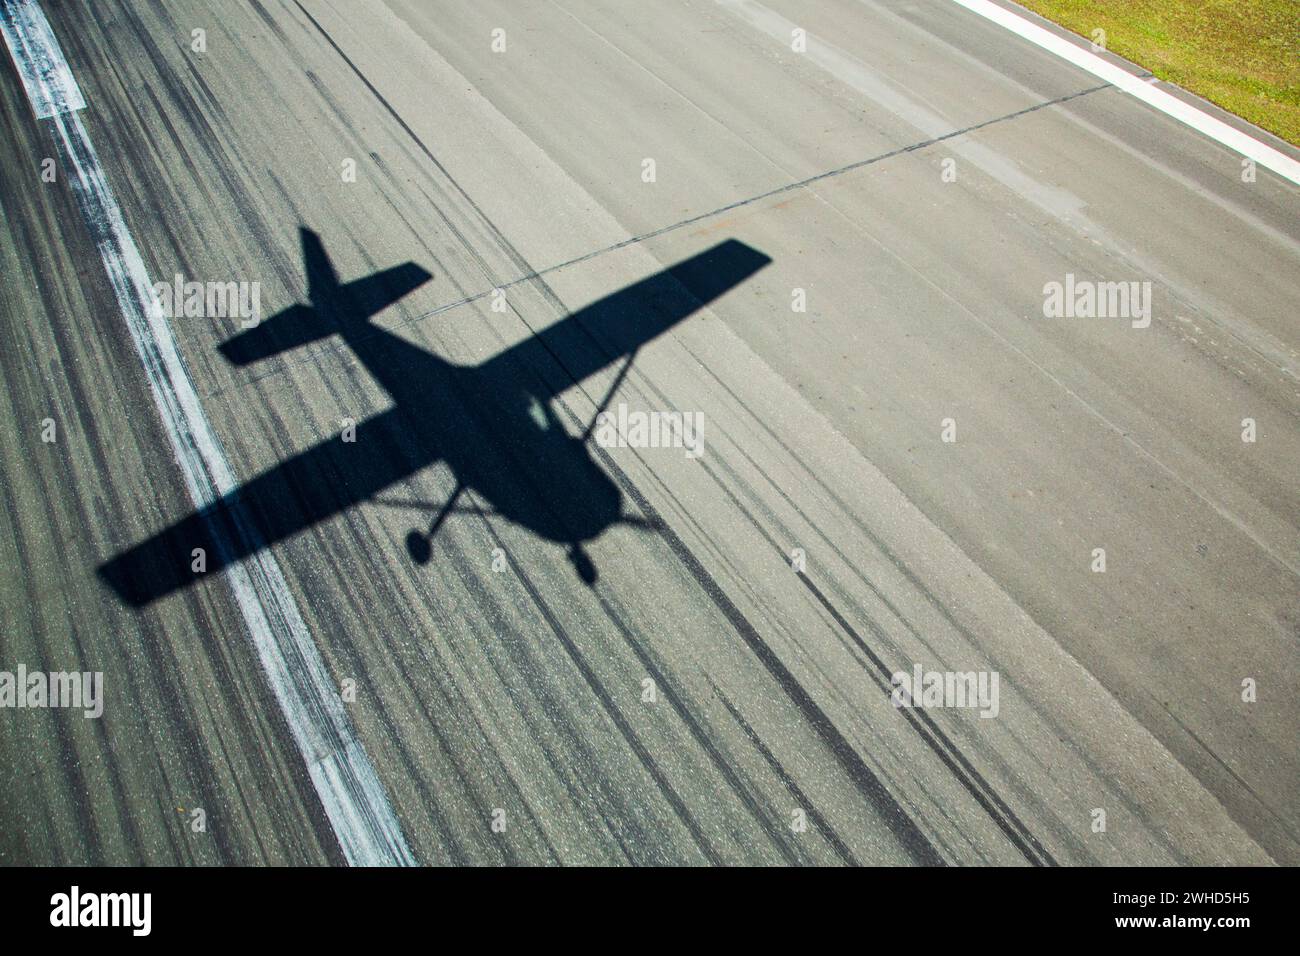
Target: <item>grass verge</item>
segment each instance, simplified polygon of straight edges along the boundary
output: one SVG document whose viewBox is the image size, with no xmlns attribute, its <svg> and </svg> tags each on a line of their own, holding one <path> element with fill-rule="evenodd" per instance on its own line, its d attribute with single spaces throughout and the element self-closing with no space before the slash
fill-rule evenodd
<svg viewBox="0 0 1300 956">
<path fill-rule="evenodd" d="M 1017 0 L 1021 5 L 1091 40 L 1095 29 L 1105 30 L 1105 48 L 1265 129 L 1300 147 L 1300 0 Z"/>
</svg>

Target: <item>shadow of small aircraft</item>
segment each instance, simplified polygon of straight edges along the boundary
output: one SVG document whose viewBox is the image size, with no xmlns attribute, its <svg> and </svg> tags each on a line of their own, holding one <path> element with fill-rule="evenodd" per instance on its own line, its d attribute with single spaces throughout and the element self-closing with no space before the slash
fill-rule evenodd
<svg viewBox="0 0 1300 956">
<path fill-rule="evenodd" d="M 427 530 L 413 529 L 405 541 L 410 558 L 421 565 L 431 559 L 433 537 L 453 510 L 496 514 L 564 547 L 578 575 L 590 586 L 598 574 L 583 545 L 613 525 L 639 521 L 623 514 L 621 491 L 593 459 L 587 444 L 590 434 L 570 436 L 549 404 L 555 395 L 621 358 L 625 363 L 606 400 L 613 394 L 639 348 L 766 266 L 770 258 L 737 240 L 728 240 L 591 304 L 477 366 L 455 365 L 370 322 L 370 318 L 433 277 L 410 262 L 341 285 L 317 234 L 300 230 L 310 304 L 292 306 L 220 345 L 221 353 L 240 367 L 337 333 L 393 400 L 393 406 L 356 426 L 354 443 L 329 438 L 253 478 L 223 498 L 118 555 L 99 568 L 100 577 L 127 603 L 139 607 L 186 587 L 203 575 L 191 570 L 193 549 L 204 549 L 207 573 L 219 570 L 366 500 L 436 512 Z M 455 489 L 443 505 L 379 499 L 384 489 L 441 460 L 455 475 Z M 488 507 L 460 508 L 456 502 L 470 490 Z"/>
</svg>

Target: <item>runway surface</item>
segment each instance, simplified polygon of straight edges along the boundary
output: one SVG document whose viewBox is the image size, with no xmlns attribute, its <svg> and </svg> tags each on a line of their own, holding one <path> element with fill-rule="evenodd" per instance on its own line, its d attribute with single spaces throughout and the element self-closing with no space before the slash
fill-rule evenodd
<svg viewBox="0 0 1300 956">
<path fill-rule="evenodd" d="M 0 709 L 0 863 L 1300 864 L 1300 506 L 1300 188 L 1264 168 L 1245 178 L 1240 155 L 949 0 L 669 0 L 665 2 L 350 0 L 46 0 L 41 6 L 86 103 L 83 110 L 38 120 L 12 62 L 0 80 L 0 422 L 0 669 L 104 672 L 104 716 L 54 709 Z M 112 261 L 158 282 L 258 283 L 262 325 L 212 315 L 130 322 L 131 290 L 113 282 Z M 917 668 L 998 676 L 996 715 L 970 707 L 895 707 L 891 675 Z M 1047 283 L 1150 282 L 1150 317 L 1045 317 Z M 690 440 L 653 447 L 606 440 L 615 422 L 677 412 Z"/>
</svg>

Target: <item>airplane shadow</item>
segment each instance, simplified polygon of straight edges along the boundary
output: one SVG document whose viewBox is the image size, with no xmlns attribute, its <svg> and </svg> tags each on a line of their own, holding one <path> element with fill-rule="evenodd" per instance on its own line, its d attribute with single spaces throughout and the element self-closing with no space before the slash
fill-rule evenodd
<svg viewBox="0 0 1300 956">
<path fill-rule="evenodd" d="M 142 607 L 365 501 L 394 502 L 380 497 L 384 490 L 441 460 L 453 471 L 457 487 L 445 503 L 397 502 L 396 507 L 426 508 L 434 513 L 427 528 L 413 528 L 406 540 L 407 558 L 421 564 L 433 559 L 432 541 L 448 515 L 460 512 L 496 514 L 564 547 L 577 575 L 590 586 L 599 574 L 583 546 L 615 524 L 638 522 L 623 513 L 623 493 L 592 457 L 587 435 L 572 436 L 562 427 L 550 404 L 558 392 L 622 359 L 623 375 L 639 348 L 758 272 L 772 260 L 744 243 L 731 239 L 596 301 L 474 367 L 451 363 L 370 322 L 370 318 L 433 277 L 412 262 L 341 284 L 316 233 L 300 229 L 310 304 L 292 306 L 220 345 L 220 352 L 233 364 L 243 366 L 331 335 L 338 335 L 393 400 L 392 407 L 355 426 L 355 441 L 338 434 L 268 469 L 220 499 L 112 558 L 97 571 L 124 603 Z M 468 491 L 481 503 L 470 508 L 458 502 Z M 195 571 L 196 549 L 202 549 L 206 569 Z"/>
</svg>

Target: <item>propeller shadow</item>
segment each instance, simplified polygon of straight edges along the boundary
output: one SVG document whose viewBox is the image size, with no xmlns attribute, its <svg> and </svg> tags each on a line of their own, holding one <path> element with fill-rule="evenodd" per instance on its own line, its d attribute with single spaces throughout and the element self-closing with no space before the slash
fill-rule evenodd
<svg viewBox="0 0 1300 956">
<path fill-rule="evenodd" d="M 433 278 L 424 268 L 410 262 L 341 284 L 318 236 L 304 227 L 300 235 L 308 286 L 308 303 L 290 307 L 220 345 L 225 359 L 241 367 L 337 334 L 394 401 L 391 408 L 357 425 L 353 443 L 333 436 L 246 481 L 238 489 L 112 558 L 97 570 L 101 578 L 126 604 L 141 607 L 366 501 L 436 462 L 445 462 L 456 478 L 455 492 L 435 512 L 427 529 L 413 529 L 406 539 L 407 556 L 420 565 L 432 559 L 432 542 L 444 521 L 455 512 L 497 514 L 564 548 L 579 577 L 589 585 L 597 581 L 598 571 L 583 546 L 616 523 L 638 523 L 623 514 L 623 493 L 592 457 L 586 435 L 570 436 L 556 417 L 550 402 L 558 393 L 620 359 L 629 363 L 638 349 L 770 264 L 770 258 L 739 241 L 728 240 L 591 304 L 476 366 L 453 364 L 370 322 L 371 317 Z M 192 570 L 195 549 L 203 549 L 207 568 L 201 573 Z M 466 509 L 457 500 L 468 491 L 484 504 Z"/>
</svg>

